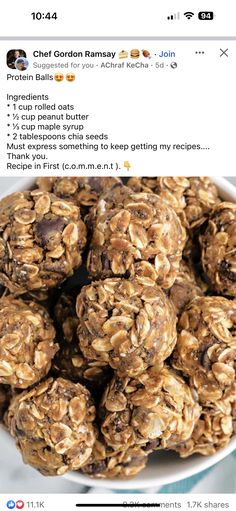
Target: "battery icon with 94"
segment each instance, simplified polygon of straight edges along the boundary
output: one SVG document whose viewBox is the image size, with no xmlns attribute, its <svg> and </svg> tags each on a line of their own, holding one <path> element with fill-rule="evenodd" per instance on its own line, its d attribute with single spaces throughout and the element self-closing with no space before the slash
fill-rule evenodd
<svg viewBox="0 0 236 511">
<path fill-rule="evenodd" d="M 198 19 L 201 20 L 213 20 L 214 16 L 214 15 L 213 11 L 200 11 L 198 14 Z"/>
</svg>

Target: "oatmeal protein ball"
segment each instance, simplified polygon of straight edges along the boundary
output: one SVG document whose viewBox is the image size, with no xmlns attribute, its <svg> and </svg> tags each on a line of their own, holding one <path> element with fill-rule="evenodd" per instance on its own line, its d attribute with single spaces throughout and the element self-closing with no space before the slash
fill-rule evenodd
<svg viewBox="0 0 236 511">
<path fill-rule="evenodd" d="M 190 186 L 186 189 L 185 196 L 186 206 L 184 210 L 184 223 L 191 229 L 195 229 L 201 226 L 208 217 L 211 212 L 220 201 L 218 194 L 217 188 L 213 182 L 207 177 L 189 177 L 189 182 Z"/>
<path fill-rule="evenodd" d="M 215 290 L 221 294 L 236 297 L 236 203 L 223 202 L 216 207 L 209 220 L 204 234 L 200 238 L 202 249 L 202 265 Z"/>
<path fill-rule="evenodd" d="M 180 315 L 184 309 L 195 297 L 203 295 L 202 289 L 198 285 L 193 267 L 188 264 L 183 260 L 181 260 L 179 270 L 175 281 L 172 287 L 168 291 L 168 295 L 172 302 L 175 308 L 177 315 Z"/>
<path fill-rule="evenodd" d="M 90 220 L 93 225 L 93 232 L 87 264 L 91 276 L 103 278 L 137 273 L 150 276 L 163 288 L 168 288 L 173 284 L 178 270 L 186 235 L 185 231 L 175 211 L 156 195 L 152 193 L 134 193 L 124 186 L 115 188 L 114 193 L 107 193 L 101 197 L 91 213 Z"/>
<path fill-rule="evenodd" d="M 114 185 L 121 184 L 120 178 L 114 177 L 91 177 L 39 177 L 36 182 L 36 183 L 40 190 L 52 192 L 58 197 L 72 201 L 77 205 L 79 205 L 85 212 L 94 205 L 96 204 L 100 195 L 113 187 Z"/>
<path fill-rule="evenodd" d="M 175 210 L 178 215 L 183 211 L 186 206 L 186 202 L 184 196 L 184 192 L 189 186 L 189 178 L 183 177 L 131 177 L 128 181 L 127 185 L 133 190 L 138 193 L 143 192 L 154 193 L 161 197 L 170 206 Z"/>
<path fill-rule="evenodd" d="M 128 184 L 134 191 L 139 192 L 143 191 L 155 193 L 168 203 L 176 212 L 179 216 L 184 226 L 189 229 L 194 229 L 202 224 L 219 201 L 217 189 L 213 182 L 207 177 L 167 177 L 145 177 L 141 178 L 137 177 L 133 177 L 129 179 Z"/>
<path fill-rule="evenodd" d="M 65 278 L 69 277 L 81 263 L 81 253 L 86 243 L 86 227 L 80 217 L 80 209 L 72 203 L 59 198 L 52 194 L 36 190 L 31 192 L 19 192 L 8 196 L 0 201 L 0 283 L 8 288 L 11 292 L 21 294 L 27 291 L 40 289 L 42 291 L 60 285 Z"/>
<path fill-rule="evenodd" d="M 200 417 L 195 426 L 191 437 L 186 441 L 177 445 L 174 449 L 179 453 L 182 458 L 187 457 L 195 453 L 199 453 L 203 455 L 211 455 L 223 448 L 228 444 L 234 432 L 234 411 L 233 406 L 235 406 L 236 400 L 236 385 L 234 384 L 223 400 L 219 400 L 207 406 L 203 407 Z"/>
<path fill-rule="evenodd" d="M 0 299 L 0 383 L 11 385 L 18 388 L 24 389 L 36 383 L 49 372 L 51 366 L 51 362 L 58 349 L 58 345 L 54 343 L 55 335 L 55 330 L 52 322 L 46 309 L 42 306 L 33 302 L 25 302 L 21 299 L 14 299 L 11 295 Z"/>
<path fill-rule="evenodd" d="M 75 304 L 76 298 L 71 294 L 63 293 L 60 297 L 54 311 L 55 317 L 55 324 L 57 328 L 59 345 L 60 348 L 55 357 L 52 364 L 52 370 L 64 378 L 67 378 L 75 382 L 79 382 L 85 385 L 96 394 L 106 385 L 112 375 L 110 367 L 104 362 L 87 360 L 82 353 L 78 343 L 77 331 L 79 320 L 76 314 Z"/>
<path fill-rule="evenodd" d="M 125 279 L 112 278 L 93 282 L 88 286 L 84 286 L 77 298 L 76 309 L 79 320 L 77 333 L 81 350 L 86 358 L 90 360 L 97 360 L 110 365 L 121 376 L 128 376 L 133 377 L 144 371 L 148 366 L 157 365 L 161 368 L 164 361 L 172 352 L 176 342 L 176 318 L 173 306 L 162 290 L 152 280 L 152 285 L 143 284 L 141 279 L 137 278 Z"/>
<path fill-rule="evenodd" d="M 178 340 L 173 355 L 172 363 L 174 367 L 190 377 L 191 383 L 197 391 L 199 396 L 199 401 L 204 404 L 213 403 L 224 398 L 225 393 L 235 381 L 235 367 L 236 345 L 235 326 L 236 328 L 236 301 L 222 297 L 214 296 L 195 298 L 185 310 L 181 316 L 178 325 Z"/>
<path fill-rule="evenodd" d="M 126 378 L 114 378 L 107 388 L 102 399 L 100 411 L 101 421 L 101 430 L 107 443 L 115 450 L 124 449 L 134 446 L 140 446 L 148 450 L 160 448 L 167 448 L 186 440 L 191 436 L 194 426 L 200 415 L 201 408 L 194 398 L 190 388 L 175 371 L 165 366 L 161 371 L 151 368 L 134 379 Z"/>
<path fill-rule="evenodd" d="M 25 391 L 13 399 L 7 413 L 6 422 L 11 434 L 16 440 L 17 446 L 21 452 L 24 461 L 40 471 L 44 475 L 61 475 L 70 470 L 77 470 L 89 459 L 96 436 L 96 430 L 94 426 L 95 410 L 89 391 L 83 386 L 61 378 L 55 380 L 49 379 L 35 387 L 29 392 Z"/>
<path fill-rule="evenodd" d="M 86 465 L 81 468 L 82 472 L 95 478 L 106 479 L 128 479 L 136 476 L 139 472 L 145 468 L 148 459 L 147 452 L 140 446 L 133 446 L 126 449 L 124 448 L 120 450 L 116 451 L 106 444 L 102 438 L 101 438 L 95 442 L 91 456 Z"/>
</svg>

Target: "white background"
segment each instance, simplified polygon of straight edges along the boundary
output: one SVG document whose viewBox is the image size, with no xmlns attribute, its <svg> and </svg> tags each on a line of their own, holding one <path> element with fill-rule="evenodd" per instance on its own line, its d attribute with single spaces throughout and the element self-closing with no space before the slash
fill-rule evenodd
<svg viewBox="0 0 236 511">
<path fill-rule="evenodd" d="M 166 0 L 162 3 L 157 0 L 120 0 L 116 2 L 109 0 L 68 0 L 64 2 L 56 0 L 33 2 L 29 0 L 25 0 L 19 4 L 14 1 L 10 3 L 4 2 L 1 7 L 0 28 L 0 35 L 9 37 L 28 36 L 84 36 L 120 36 L 127 37 L 148 36 L 187 35 L 194 36 L 207 35 L 230 36 L 235 35 L 235 20 L 236 6 L 234 0 L 188 0 Z M 197 17 L 189 21 L 184 18 L 174 24 L 167 20 L 168 15 L 179 11 L 181 14 L 187 11 L 197 12 L 206 10 L 213 10 L 216 14 L 214 22 L 198 22 Z M 46 20 L 41 22 L 32 20 L 31 12 L 41 11 L 45 13 L 49 11 L 52 12 L 57 11 L 59 19 L 55 22 Z M 16 7 L 14 11 L 14 2 Z"/>
<path fill-rule="evenodd" d="M 163 152 L 144 151 L 134 152 L 129 151 L 85 152 L 71 151 L 48 154 L 49 162 L 92 163 L 118 163 L 124 175 L 128 173 L 122 166 L 126 159 L 131 163 L 130 175 L 141 174 L 166 174 L 211 175 L 220 174 L 235 175 L 235 137 L 234 120 L 236 116 L 235 99 L 235 71 L 236 41 L 143 41 L 124 41 L 118 41 L 59 41 L 55 42 L 11 41 L 1 43 L 1 67 L 4 71 L 1 76 L 2 112 L 0 123 L 1 137 L 0 146 L 2 176 L 6 171 L 6 142 L 12 139 L 7 137 L 7 113 L 13 110 L 7 108 L 6 94 L 48 93 L 52 102 L 63 103 L 75 103 L 78 112 L 90 114 L 89 132 L 96 133 L 104 132 L 109 134 L 111 142 L 122 144 L 130 143 L 195 144 L 210 148 L 211 150 Z M 10 71 L 5 62 L 6 53 L 10 48 L 19 47 L 26 50 L 30 65 L 28 71 L 23 72 L 33 75 L 37 72 L 54 74 L 55 70 L 40 71 L 33 68 L 33 62 L 49 63 L 50 59 L 33 57 L 33 50 L 43 50 L 82 51 L 86 49 L 96 51 L 115 51 L 148 48 L 153 59 L 138 59 L 149 64 L 151 69 L 100 69 L 100 63 L 109 59 L 84 59 L 51 58 L 52 63 L 90 62 L 95 64 L 95 68 L 75 71 L 76 79 L 73 83 L 49 81 L 21 81 L 7 80 L 7 73 L 19 75 L 19 71 Z M 156 61 L 163 62 L 155 54 L 169 49 L 176 52 L 177 69 L 172 69 L 169 65 L 173 59 L 163 59 L 166 67 L 162 69 L 155 69 Z M 229 57 L 220 57 L 220 48 L 229 48 Z M 22 171 L 8 170 L 7 175 L 22 175 Z M 200 56 L 195 54 L 195 50 L 204 50 L 206 55 Z M 77 174 L 74 169 L 66 171 L 69 175 Z M 26 171 L 24 175 L 34 175 L 35 171 Z M 48 174 L 52 171 L 41 170 L 42 175 Z M 117 56 L 112 62 L 120 63 Z M 113 173 L 108 170 L 100 175 Z M 56 170 L 54 174 L 63 172 Z"/>
</svg>

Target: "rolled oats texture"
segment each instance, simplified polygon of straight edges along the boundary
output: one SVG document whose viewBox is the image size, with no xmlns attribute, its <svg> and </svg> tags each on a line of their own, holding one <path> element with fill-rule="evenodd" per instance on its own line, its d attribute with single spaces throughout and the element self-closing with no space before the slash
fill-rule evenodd
<svg viewBox="0 0 236 511">
<path fill-rule="evenodd" d="M 75 382 L 79 382 L 87 386 L 96 397 L 98 397 L 105 384 L 111 379 L 111 370 L 107 363 L 102 364 L 100 361 L 95 361 L 87 360 L 82 353 L 78 342 L 77 331 L 79 320 L 76 314 L 75 305 L 76 300 L 72 293 L 64 293 L 60 297 L 55 308 L 55 323 L 57 328 L 59 345 L 60 348 L 53 361 L 51 369 L 64 378 L 67 378 Z"/>
<path fill-rule="evenodd" d="M 55 297 L 57 294 L 57 289 L 53 288 L 49 290 L 42 290 L 29 291 L 19 295 L 10 292 L 9 288 L 4 288 L 3 292 L 0 291 L 0 298 L 3 297 L 8 297 L 17 299 L 19 298 L 23 300 L 24 302 L 28 303 L 33 301 L 41 305 L 49 312 L 51 311 L 53 303 L 55 303 Z"/>
<path fill-rule="evenodd" d="M 55 343 L 55 329 L 47 311 L 44 307 L 34 302 L 25 302 L 21 299 L 8 296 L 0 298 L 0 383 L 11 385 L 23 389 L 35 384 L 49 372 L 51 366 L 51 362 L 59 346 Z"/>
<path fill-rule="evenodd" d="M 175 281 L 172 287 L 168 291 L 168 295 L 172 302 L 175 308 L 177 315 L 180 315 L 185 308 L 195 297 L 204 295 L 202 289 L 198 286 L 195 273 L 193 266 L 192 266 L 183 260 L 181 260 L 179 270 Z"/>
<path fill-rule="evenodd" d="M 199 453 L 206 456 L 215 454 L 219 450 L 227 446 L 234 432 L 233 415 L 236 399 L 236 389 L 234 384 L 224 399 L 216 401 L 207 406 L 203 407 L 201 415 L 195 426 L 191 437 L 186 441 L 176 446 L 175 450 L 184 458 L 196 453 Z"/>
<path fill-rule="evenodd" d="M 81 265 L 81 253 L 86 243 L 86 227 L 80 217 L 80 210 L 75 204 L 61 199 L 50 193 L 36 190 L 31 192 L 18 192 L 3 198 L 0 202 L 0 283 L 16 294 L 22 294 L 27 291 L 38 290 L 44 291 L 50 288 L 58 286 Z"/>
<path fill-rule="evenodd" d="M 134 446 L 140 446 L 149 450 L 160 448 L 169 448 L 174 445 L 189 438 L 199 417 L 201 409 L 189 387 L 175 371 L 165 366 L 161 371 L 154 368 L 149 369 L 134 379 L 128 378 L 119 379 L 115 377 L 107 388 L 102 399 L 100 411 L 101 423 L 101 430 L 107 444 L 115 450 L 124 449 Z"/>
<path fill-rule="evenodd" d="M 93 277 L 105 278 L 110 276 L 133 275 L 137 272 L 145 276 L 147 272 L 161 287 L 167 288 L 172 285 L 176 277 L 186 237 L 186 233 L 175 211 L 170 207 L 159 197 L 152 193 L 134 193 L 126 187 L 118 187 L 111 193 L 104 194 L 92 210 L 90 217 L 90 222 L 93 226 L 93 231 L 87 263 L 88 270 Z"/>
<path fill-rule="evenodd" d="M 185 177 L 131 177 L 128 181 L 127 186 L 128 186 L 138 193 L 143 192 L 154 193 L 161 197 L 164 200 L 175 210 L 178 215 L 183 211 L 186 206 L 186 202 L 185 200 L 184 193 L 189 186 L 189 179 Z"/>
<path fill-rule="evenodd" d="M 204 404 L 212 403 L 223 398 L 225 393 L 235 380 L 235 366 L 236 344 L 235 330 L 236 320 L 236 301 L 217 296 L 196 297 L 185 310 L 181 316 L 178 325 L 178 340 L 173 355 L 172 363 L 174 367 L 190 377 L 191 383 L 198 393 L 200 402 Z"/>
<path fill-rule="evenodd" d="M 77 470 L 89 459 L 96 436 L 96 430 L 94 425 L 95 409 L 89 391 L 83 386 L 61 378 L 56 379 L 50 378 L 29 391 L 25 391 L 13 399 L 7 413 L 6 421 L 11 434 L 16 439 L 16 444 L 21 452 L 24 462 L 39 470 L 44 475 L 61 475 L 70 470 Z"/>
<path fill-rule="evenodd" d="M 122 450 L 115 451 L 105 443 L 104 439 L 101 438 L 95 442 L 92 454 L 86 465 L 82 467 L 82 472 L 94 478 L 105 479 L 129 479 L 134 477 L 144 469 L 148 459 L 147 454 L 143 448 L 139 446 L 135 446 L 125 449 L 125 445 Z"/>
<path fill-rule="evenodd" d="M 190 229 L 194 229 L 198 227 L 203 224 L 206 219 L 218 203 L 220 203 L 220 197 L 219 199 L 217 188 L 210 178 L 206 177 L 190 177 L 189 182 L 190 186 L 186 190 L 185 194 L 186 206 L 184 210 L 184 222 L 186 222 Z"/>
<path fill-rule="evenodd" d="M 205 231 L 200 238 L 202 250 L 202 265 L 215 290 L 221 294 L 236 297 L 236 203 L 222 202 L 216 208 L 210 217 Z"/>
<path fill-rule="evenodd" d="M 173 208 L 180 217 L 183 225 L 189 229 L 193 229 L 200 226 L 205 220 L 214 207 L 220 202 L 218 195 L 217 189 L 213 182 L 207 177 L 165 177 L 159 177 L 141 178 L 133 177 L 129 179 L 128 184 L 131 188 L 137 192 L 143 191 L 155 193 L 168 203 Z"/>
<path fill-rule="evenodd" d="M 120 178 L 114 177 L 84 177 L 39 177 L 36 182 L 36 183 L 40 190 L 52 192 L 57 196 L 64 199 L 72 201 L 77 205 L 80 206 L 85 214 L 93 206 L 96 204 L 98 199 L 102 193 L 121 183 Z"/>
<path fill-rule="evenodd" d="M 162 367 L 164 361 L 172 352 L 176 342 L 176 316 L 172 305 L 161 288 L 152 281 L 152 285 L 143 284 L 141 279 L 137 278 L 129 279 L 110 278 L 103 281 L 94 281 L 88 286 L 84 286 L 77 298 L 76 309 L 79 320 L 77 333 L 81 350 L 86 358 L 90 360 L 96 360 L 103 364 L 109 364 L 121 376 L 135 376 L 146 370 L 148 366 L 155 365 Z"/>
</svg>

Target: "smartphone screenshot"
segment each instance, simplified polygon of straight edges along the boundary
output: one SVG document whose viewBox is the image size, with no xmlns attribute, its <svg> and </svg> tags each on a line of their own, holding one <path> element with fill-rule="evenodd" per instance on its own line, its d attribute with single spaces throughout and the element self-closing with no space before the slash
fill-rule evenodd
<svg viewBox="0 0 236 511">
<path fill-rule="evenodd" d="M 235 501 L 236 397 L 236 239 L 235 104 L 236 8 L 233 1 L 167 1 L 162 4 L 153 0 L 65 2 L 25 2 L 2 5 L 0 21 L 0 436 L 0 509 L 52 510 L 134 508 L 233 510 Z"/>
</svg>

